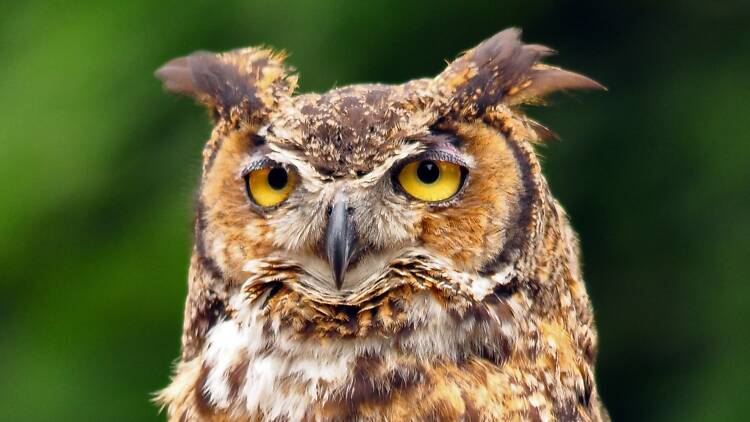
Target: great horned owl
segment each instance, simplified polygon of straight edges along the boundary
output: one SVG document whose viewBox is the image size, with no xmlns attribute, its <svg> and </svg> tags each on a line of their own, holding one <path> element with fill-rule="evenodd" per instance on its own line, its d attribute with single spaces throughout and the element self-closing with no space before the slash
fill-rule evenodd
<svg viewBox="0 0 750 422">
<path fill-rule="evenodd" d="M 173 421 L 409 421 L 604 420 L 606 416 L 593 379 L 597 342 L 591 308 L 580 270 L 578 241 L 562 208 L 550 193 L 533 146 L 550 132 L 521 113 L 517 107 L 558 89 L 602 88 L 587 77 L 539 62 L 553 52 L 548 47 L 520 43 L 518 29 L 504 30 L 460 56 L 435 78 L 416 79 L 399 85 L 370 84 L 341 87 L 322 94 L 293 95 L 298 80 L 283 63 L 284 55 L 258 47 L 217 54 L 201 52 L 170 61 L 156 72 L 168 90 L 193 96 L 210 109 L 216 126 L 204 150 L 182 340 L 182 353 L 170 385 L 156 397 Z"/>
</svg>

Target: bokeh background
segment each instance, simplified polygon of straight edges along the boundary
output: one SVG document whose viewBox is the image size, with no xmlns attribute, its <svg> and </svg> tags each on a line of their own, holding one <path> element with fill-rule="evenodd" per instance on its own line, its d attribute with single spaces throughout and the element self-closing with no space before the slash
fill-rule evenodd
<svg viewBox="0 0 750 422">
<path fill-rule="evenodd" d="M 522 26 L 526 41 L 549 44 L 561 52 L 551 62 L 586 73 L 608 85 L 610 92 L 555 95 L 547 108 L 532 108 L 528 111 L 563 137 L 540 148 L 551 187 L 569 211 L 582 239 L 587 283 L 594 301 L 602 345 L 597 375 L 602 395 L 615 420 L 664 421 L 742 420 L 750 410 L 750 369 L 748 343 L 750 336 L 750 128 L 750 3 L 743 0 L 714 2 L 695 0 L 613 2 L 532 0 L 459 2 L 382 0 L 368 3 L 347 0 L 234 2 L 133 0 L 107 4 L 91 1 L 3 2 L 0 23 L 0 421 L 95 420 L 161 420 L 149 394 L 166 384 L 173 359 L 177 356 L 189 251 L 192 196 L 197 182 L 201 147 L 210 130 L 204 111 L 186 99 L 165 95 L 151 72 L 166 60 L 198 49 L 219 50 L 263 43 L 290 51 L 290 62 L 300 70 L 302 92 L 367 81 L 398 82 L 439 72 L 447 59 L 507 26 Z"/>
</svg>

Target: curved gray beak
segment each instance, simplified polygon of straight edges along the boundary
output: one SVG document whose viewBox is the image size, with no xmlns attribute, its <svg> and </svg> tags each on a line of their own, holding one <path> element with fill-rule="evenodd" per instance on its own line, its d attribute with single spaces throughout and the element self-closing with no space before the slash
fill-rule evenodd
<svg viewBox="0 0 750 422">
<path fill-rule="evenodd" d="M 356 253 L 358 248 L 356 231 L 346 201 L 342 199 L 336 199 L 331 208 L 325 235 L 325 250 L 328 261 L 332 271 L 334 281 L 337 289 L 340 289 L 344 281 L 346 271 L 353 257 Z"/>
</svg>

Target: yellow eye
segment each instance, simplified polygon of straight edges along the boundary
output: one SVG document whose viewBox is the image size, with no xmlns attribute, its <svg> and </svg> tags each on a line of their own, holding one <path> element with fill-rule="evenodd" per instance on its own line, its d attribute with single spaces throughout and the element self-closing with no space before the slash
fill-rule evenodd
<svg viewBox="0 0 750 422">
<path fill-rule="evenodd" d="M 250 172 L 246 179 L 247 189 L 253 201 L 260 206 L 267 207 L 277 205 L 287 198 L 295 184 L 296 180 L 296 173 L 287 170 L 281 167 L 264 167 Z"/>
<path fill-rule="evenodd" d="M 442 201 L 448 199 L 457 193 L 461 186 L 463 177 L 461 166 L 447 161 L 419 160 L 406 164 L 400 171 L 397 178 L 402 188 L 410 195 L 419 200 L 431 202 Z"/>
</svg>

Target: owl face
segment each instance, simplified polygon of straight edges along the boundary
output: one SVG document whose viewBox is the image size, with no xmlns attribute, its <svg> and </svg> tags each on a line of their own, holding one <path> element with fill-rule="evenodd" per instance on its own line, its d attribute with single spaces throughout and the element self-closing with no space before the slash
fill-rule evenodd
<svg viewBox="0 0 750 422">
<path fill-rule="evenodd" d="M 157 72 L 168 89 L 192 95 L 211 109 L 217 125 L 204 153 L 203 176 L 198 208 L 196 246 L 229 283 L 280 283 L 317 301 L 350 305 L 404 284 L 408 272 L 428 271 L 432 283 L 456 290 L 461 281 L 489 273 L 514 236 L 527 208 L 528 184 L 523 179 L 524 168 L 530 165 L 522 148 L 506 136 L 512 131 L 525 134 L 526 142 L 535 140 L 542 127 L 514 112 L 512 107 L 555 89 L 599 87 L 589 78 L 537 63 L 551 51 L 541 46 L 520 44 L 517 30 L 506 30 L 466 53 L 434 79 L 419 79 L 399 85 L 354 85 L 319 94 L 292 95 L 297 81 L 282 64 L 282 57 L 267 50 L 247 49 L 221 54 L 199 53 L 170 62 Z M 418 262 L 422 270 L 404 269 L 403 262 Z"/>
<path fill-rule="evenodd" d="M 335 169 L 310 163 L 317 156 L 325 164 L 339 162 L 337 156 L 347 145 L 332 149 L 332 154 L 320 156 L 317 148 L 290 149 L 272 124 L 252 136 L 234 135 L 224 140 L 206 174 L 201 199 L 206 224 L 201 243 L 214 252 L 214 260 L 233 278 L 241 280 L 248 264 L 259 260 L 282 261 L 297 268 L 300 280 L 331 296 L 345 297 L 362 289 L 387 272 L 389 263 L 402 256 L 416 253 L 454 263 L 457 269 L 477 272 L 504 243 L 508 226 L 516 213 L 521 190 L 519 172 L 510 148 L 501 135 L 487 127 L 469 125 L 437 127 L 424 126 L 413 132 L 392 140 L 377 157 L 369 156 L 350 171 L 346 161 Z M 351 139 L 338 142 L 357 142 Z"/>
</svg>

